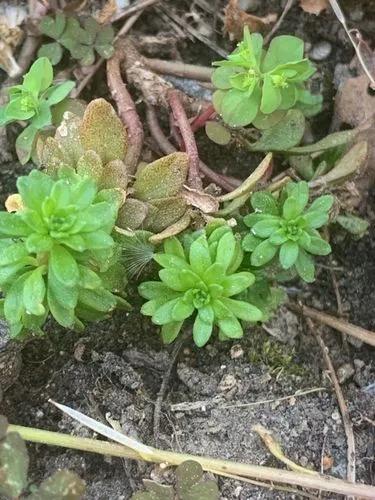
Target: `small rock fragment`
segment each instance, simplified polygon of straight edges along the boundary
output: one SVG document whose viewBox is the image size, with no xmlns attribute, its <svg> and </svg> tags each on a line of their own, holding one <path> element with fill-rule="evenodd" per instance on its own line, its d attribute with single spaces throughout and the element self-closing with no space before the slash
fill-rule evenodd
<svg viewBox="0 0 375 500">
<path fill-rule="evenodd" d="M 230 374 L 226 374 L 228 375 L 224 375 L 224 376 L 221 380 L 218 387 L 219 391 L 224 392 L 229 391 L 235 387 L 237 383 L 237 382 L 236 378 L 232 375 Z"/>
<path fill-rule="evenodd" d="M 236 344 L 231 347 L 230 352 L 231 359 L 237 359 L 243 357 L 244 353 L 242 346 L 240 344 Z"/>
<path fill-rule="evenodd" d="M 322 61 L 328 58 L 331 53 L 332 49 L 332 45 L 327 41 L 321 41 L 314 45 L 310 52 L 309 56 L 312 60 L 317 61 Z"/>
<path fill-rule="evenodd" d="M 351 377 L 355 372 L 354 368 L 350 363 L 346 363 L 344 364 L 338 368 L 337 373 L 338 379 L 340 383 L 343 383 Z"/>
</svg>

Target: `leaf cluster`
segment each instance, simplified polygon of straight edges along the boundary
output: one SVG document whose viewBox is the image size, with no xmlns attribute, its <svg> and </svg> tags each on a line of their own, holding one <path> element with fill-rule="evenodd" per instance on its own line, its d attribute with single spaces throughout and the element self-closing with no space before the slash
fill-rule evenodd
<svg viewBox="0 0 375 500">
<path fill-rule="evenodd" d="M 0 287 L 5 297 L 2 301 L 3 314 L 9 323 L 11 337 L 17 337 L 28 331 L 42 335 L 41 329 L 49 313 L 65 328 L 83 328 L 83 321 L 102 319 L 118 305 L 127 305 L 124 300 L 113 294 L 105 274 L 118 259 L 114 241 L 111 236 L 119 206 L 112 190 L 98 191 L 94 180 L 67 171 L 57 180 L 34 169 L 29 175 L 18 178 L 19 208 L 16 213 L 0 212 Z"/>
<path fill-rule="evenodd" d="M 218 68 L 214 70 L 212 78 L 213 83 L 218 90 L 214 93 L 213 102 L 215 108 L 221 115 L 225 123 L 233 127 L 244 126 L 251 124 L 259 128 L 267 128 L 281 120 L 287 110 L 294 108 L 300 109 L 306 117 L 320 112 L 322 96 L 313 95 L 305 88 L 304 83 L 315 73 L 315 69 L 309 60 L 304 57 L 304 44 L 302 40 L 294 36 L 284 35 L 276 37 L 271 41 L 268 51 L 263 48 L 263 37 L 260 33 L 251 34 L 245 26 L 243 41 L 239 43 L 236 49 L 225 60 L 214 63 Z"/>
<path fill-rule="evenodd" d="M 13 86 L 8 89 L 10 98 L 9 103 L 0 109 L 0 127 L 19 120 L 28 122 L 29 124 L 17 138 L 16 143 L 17 154 L 22 164 L 26 163 L 30 157 L 35 137 L 38 131 L 52 124 L 52 117 L 51 108 L 65 99 L 74 87 L 74 82 L 70 81 L 66 81 L 52 86 L 53 78 L 53 69 L 51 64 L 46 57 L 41 57 L 34 62 L 29 71 L 23 78 L 23 84 Z"/>
<path fill-rule="evenodd" d="M 312 255 L 328 255 L 331 251 L 331 247 L 321 236 L 317 230 L 328 223 L 330 210 L 333 204 L 334 199 L 332 195 L 326 195 L 318 197 L 308 208 L 309 192 L 308 184 L 303 181 L 296 183 L 290 182 L 285 187 L 278 201 L 271 193 L 264 191 L 255 192 L 251 198 L 251 206 L 255 211 L 244 217 L 244 222 L 252 231 L 243 238 L 242 245 L 244 250 L 251 253 L 251 264 L 256 267 L 261 267 L 270 263 L 277 255 L 280 266 L 284 270 L 294 269 L 300 277 L 307 282 L 313 282 L 315 278 L 315 267 Z"/>
<path fill-rule="evenodd" d="M 11 500 L 15 500 L 21 497 L 30 500 L 79 500 L 83 498 L 85 487 L 85 483 L 74 473 L 67 470 L 60 470 L 43 481 L 39 487 L 33 487 L 32 492 L 24 497 L 29 483 L 28 479 L 29 459 L 25 443 L 18 433 L 14 432 L 7 432 L 8 424 L 6 418 L 0 415 L 0 497 Z"/>
<path fill-rule="evenodd" d="M 61 59 L 63 55 L 63 48 L 68 50 L 73 59 L 77 59 L 82 66 L 92 65 L 95 60 L 95 52 L 105 59 L 107 59 L 112 56 L 114 51 L 113 43 L 114 35 L 114 31 L 111 25 L 100 25 L 92 16 L 85 18 L 81 23 L 76 17 L 69 17 L 62 13 L 57 13 L 55 17 L 45 16 L 41 21 L 39 27 L 42 34 L 56 41 L 41 46 L 38 52 L 39 57 L 48 57 L 53 65 L 57 64 Z"/>
<path fill-rule="evenodd" d="M 170 238 L 164 242 L 164 252 L 156 253 L 153 258 L 162 268 L 159 272 L 160 281 L 143 282 L 138 289 L 141 296 L 147 299 L 141 310 L 144 315 L 151 316 L 153 323 L 162 327 L 161 331 L 164 342 L 170 343 L 177 337 L 185 320 L 194 315 L 193 338 L 196 345 L 200 347 L 206 344 L 211 336 L 215 324 L 219 330 L 219 338 L 223 340 L 243 337 L 243 330 L 240 321 L 256 322 L 262 320 L 262 312 L 250 303 L 235 298 L 242 292 L 249 288 L 255 281 L 254 275 L 246 271 L 236 272 L 242 263 L 243 255 L 240 244 L 229 226 L 223 225 L 218 227 L 214 226 L 190 235 L 189 240 L 184 247 L 176 237 Z"/>
<path fill-rule="evenodd" d="M 82 175 L 88 175 L 97 181 L 99 188 L 120 188 L 124 195 L 124 203 L 118 214 L 117 226 L 126 229 L 136 229 L 141 228 L 158 233 L 183 217 L 188 207 L 188 203 L 181 194 L 187 177 L 188 167 L 188 156 L 184 153 L 173 153 L 148 164 L 139 166 L 131 185 L 132 174 L 125 163 L 126 154 L 128 150 L 126 131 L 112 106 L 103 99 L 95 99 L 89 103 L 81 117 L 69 112 L 64 114 L 63 119 L 54 136 L 41 140 L 37 146 L 37 152 L 40 164 L 52 177 L 63 168 L 70 168 Z"/>
<path fill-rule="evenodd" d="M 179 465 L 176 469 L 176 484 L 175 488 L 159 484 L 154 481 L 148 480 L 143 481 L 146 491 L 134 493 L 130 500 L 208 500 L 218 500 L 219 494 L 217 483 L 213 480 L 203 480 L 203 470 L 200 464 L 194 461 L 189 460 Z"/>
</svg>

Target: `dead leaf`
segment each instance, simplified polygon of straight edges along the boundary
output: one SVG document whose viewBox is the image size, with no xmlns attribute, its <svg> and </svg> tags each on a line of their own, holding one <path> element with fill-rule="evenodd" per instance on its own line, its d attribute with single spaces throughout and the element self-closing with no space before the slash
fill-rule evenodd
<svg viewBox="0 0 375 500">
<path fill-rule="evenodd" d="M 20 194 L 16 193 L 9 196 L 8 197 L 5 202 L 5 207 L 8 212 L 17 212 L 23 209 L 23 204 L 22 199 Z"/>
<path fill-rule="evenodd" d="M 277 18 L 277 14 L 271 13 L 263 17 L 255 16 L 247 13 L 238 6 L 238 0 L 230 0 L 225 10 L 225 14 L 224 27 L 226 32 L 228 33 L 231 40 L 242 40 L 243 36 L 243 30 L 245 26 L 248 26 L 251 32 L 264 32 L 270 29 L 272 24 L 276 22 Z"/>
<path fill-rule="evenodd" d="M 216 212 L 219 208 L 219 203 L 217 199 L 213 196 L 207 193 L 200 191 L 184 186 L 182 197 L 186 200 L 188 204 L 197 208 L 204 213 L 211 213 Z"/>
<path fill-rule="evenodd" d="M 189 227 L 191 220 L 191 215 L 189 211 L 187 211 L 184 216 L 175 223 L 168 227 L 164 230 L 157 234 L 152 235 L 149 239 L 149 242 L 153 244 L 159 244 L 164 240 L 170 237 L 177 235 Z"/>
<path fill-rule="evenodd" d="M 368 91 L 369 87 L 369 80 L 366 74 L 356 77 L 347 79 L 338 91 L 335 102 L 335 113 L 334 120 L 337 128 L 342 124 L 350 125 L 356 127 L 370 119 L 375 113 L 375 96 Z"/>
<path fill-rule="evenodd" d="M 300 5 L 302 9 L 306 12 L 310 14 L 319 15 L 322 11 L 327 9 L 329 5 L 329 0 L 300 0 Z"/>
</svg>

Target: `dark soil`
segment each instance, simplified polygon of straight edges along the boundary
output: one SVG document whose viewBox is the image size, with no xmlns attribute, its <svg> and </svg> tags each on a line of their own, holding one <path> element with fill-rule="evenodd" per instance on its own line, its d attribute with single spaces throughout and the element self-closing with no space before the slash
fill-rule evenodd
<svg viewBox="0 0 375 500">
<path fill-rule="evenodd" d="M 274 433 L 288 457 L 306 467 L 321 471 L 321 462 L 332 460 L 332 467 L 325 472 L 342 478 L 346 477 L 346 439 L 336 399 L 318 345 L 300 318 L 282 308 L 268 326 L 273 338 L 260 329 L 251 329 L 237 345 L 214 342 L 199 351 L 188 339 L 180 353 L 162 409 L 160 435 L 153 436 L 154 406 L 163 377 L 171 361 L 171 349 L 161 345 L 156 329 L 137 313 L 117 314 L 110 320 L 88 327 L 83 337 L 50 322 L 46 339 L 30 341 L 23 350 L 23 366 L 19 379 L 4 395 L 0 413 L 5 413 L 12 423 L 33 426 L 80 436 L 92 436 L 91 432 L 63 415 L 48 402 L 49 398 L 77 409 L 105 423 L 107 415 L 120 423 L 125 433 L 145 443 L 179 451 L 277 467 L 282 466 L 266 449 L 251 426 L 260 423 Z M 87 500 L 127 500 L 146 476 L 169 482 L 172 477 L 156 466 L 39 445 L 30 445 L 32 482 L 38 482 L 57 468 L 68 468 L 77 472 L 87 483 Z M 324 338 L 335 366 L 343 376 L 342 387 L 355 428 L 357 480 L 375 485 L 374 439 L 375 397 L 367 388 L 375 381 L 374 349 L 343 342 L 339 334 L 324 330 Z M 352 323 L 375 330 L 374 296 L 375 290 L 375 229 L 373 224 L 368 235 L 358 242 L 346 239 L 337 244 L 334 256 L 338 266 L 337 277 L 345 310 Z M 312 46 L 324 39 L 332 44 L 331 56 L 318 64 L 317 84 L 323 87 L 326 99 L 325 112 L 312 122 L 315 139 L 327 133 L 332 114 L 334 68 L 350 61 L 353 53 L 340 25 L 330 12 L 317 17 L 306 14 L 295 4 L 278 33 L 296 33 Z M 219 170 L 248 175 L 248 154 L 210 146 L 200 135 L 199 146 L 203 159 Z M 337 313 L 337 307 L 329 271 L 322 267 L 315 285 L 289 290 L 305 301 L 328 312 Z M 218 479 L 222 499 L 284 499 L 300 498 L 292 494 L 261 489 L 237 481 Z M 355 25 L 367 36 L 375 32 L 374 5 L 371 1 L 356 2 L 348 0 L 342 3 L 352 18 L 356 12 Z M 206 64 L 219 57 L 201 42 L 180 42 L 179 48 L 186 62 Z M 16 177 L 26 170 L 11 163 L 2 166 L 0 175 L 1 203 L 15 190 Z M 142 32 L 172 31 L 151 9 L 134 27 Z M 281 12 L 280 1 L 263 2 L 255 13 Z M 171 1 L 167 4 L 178 13 L 187 12 L 191 2 Z M 316 392 L 278 401 L 299 391 L 319 388 Z M 373 220 L 375 205 L 373 196 L 369 201 L 367 215 Z M 136 312 L 139 301 L 134 291 L 129 294 Z M 229 44 L 218 34 L 218 43 L 229 51 Z"/>
</svg>

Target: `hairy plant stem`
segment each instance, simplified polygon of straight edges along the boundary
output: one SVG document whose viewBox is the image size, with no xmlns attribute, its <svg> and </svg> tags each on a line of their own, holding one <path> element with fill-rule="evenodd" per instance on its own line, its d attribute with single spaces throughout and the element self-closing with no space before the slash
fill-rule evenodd
<svg viewBox="0 0 375 500">
<path fill-rule="evenodd" d="M 147 122 L 152 136 L 164 154 L 168 154 L 178 151 L 171 143 L 165 135 L 160 126 L 154 107 L 148 105 L 147 110 Z M 241 181 L 217 173 L 212 170 L 204 163 L 200 159 L 199 166 L 200 170 L 206 177 L 226 191 L 229 192 L 240 185 Z"/>
<path fill-rule="evenodd" d="M 169 101 L 173 114 L 183 139 L 186 151 L 189 157 L 189 164 L 188 183 L 191 188 L 199 190 L 203 189 L 199 166 L 199 156 L 195 138 L 184 108 L 180 100 L 178 92 L 173 90 L 168 93 Z"/>
<path fill-rule="evenodd" d="M 132 98 L 126 87 L 125 83 L 122 79 L 120 65 L 122 61 L 126 56 L 126 52 L 120 42 L 117 45 L 114 56 L 107 61 L 107 78 L 108 84 L 111 94 L 117 105 L 119 115 L 127 129 L 129 141 L 129 147 L 125 159 L 125 163 L 129 173 L 134 173 L 136 169 L 142 149 L 144 136 L 143 127 Z"/>
<path fill-rule="evenodd" d="M 151 448 L 149 454 L 140 454 L 125 446 L 100 440 L 72 436 L 60 433 L 14 425 L 10 425 L 7 432 L 18 432 L 23 439 L 32 442 L 58 446 L 106 455 L 121 457 L 158 463 L 167 463 L 171 465 L 178 465 L 188 460 L 193 460 L 201 464 L 204 470 L 218 474 L 231 474 L 246 478 L 254 478 L 284 484 L 293 484 L 302 487 L 332 492 L 344 495 L 351 495 L 370 499 L 375 497 L 375 487 L 362 484 L 353 484 L 344 480 L 318 474 L 312 475 L 293 472 L 287 470 L 234 462 L 233 461 L 217 459 L 167 451 Z"/>
<path fill-rule="evenodd" d="M 208 120 L 212 118 L 212 117 L 216 115 L 216 112 L 212 104 L 210 106 L 195 118 L 191 123 L 191 128 L 193 132 L 194 133 L 201 128 L 204 127 Z"/>
</svg>

